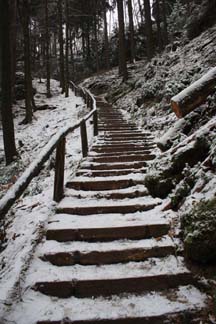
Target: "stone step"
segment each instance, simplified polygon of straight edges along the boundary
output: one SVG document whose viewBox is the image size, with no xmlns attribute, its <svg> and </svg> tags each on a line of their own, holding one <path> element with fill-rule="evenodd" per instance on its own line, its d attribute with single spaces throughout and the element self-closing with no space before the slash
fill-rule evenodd
<svg viewBox="0 0 216 324">
<path fill-rule="evenodd" d="M 85 298 L 103 296 L 108 296 L 125 293 L 141 293 L 147 291 L 157 291 L 165 289 L 175 288 L 191 284 L 196 284 L 196 281 L 191 273 L 184 266 L 183 258 L 170 255 L 170 256 L 162 258 L 153 258 L 140 262 L 133 262 L 114 264 L 102 265 L 99 267 L 96 265 L 87 265 L 85 266 L 77 265 L 65 267 L 57 267 L 43 262 L 43 268 L 40 270 L 43 280 L 42 282 L 36 273 L 29 277 L 29 282 L 35 281 L 34 289 L 44 294 L 61 298 L 68 298 L 72 296 L 79 298 Z M 35 263 L 39 266 L 39 260 Z"/>
<path fill-rule="evenodd" d="M 191 273 L 184 272 L 186 273 L 164 274 L 138 277 L 136 278 L 133 277 L 129 278 L 114 279 L 82 280 L 60 281 L 45 281 L 37 282 L 33 288 L 35 290 L 47 295 L 60 298 L 68 298 L 72 296 L 79 298 L 86 298 L 104 296 L 109 296 L 118 294 L 129 293 L 141 293 L 147 291 L 157 291 L 165 289 L 176 288 L 181 285 L 185 286 L 190 284 L 194 284 L 195 282 Z"/>
<path fill-rule="evenodd" d="M 203 323 L 199 320 L 203 317 L 203 310 L 192 310 L 189 308 L 183 312 L 177 311 L 176 313 L 172 312 L 165 314 L 157 315 L 142 317 L 129 317 L 113 319 L 98 319 L 96 318 L 92 320 L 82 320 L 74 321 L 67 318 L 63 319 L 59 321 L 40 321 L 36 324 L 98 324 L 153 324 L 160 324 L 164 323 L 168 324 L 179 323 Z"/>
<path fill-rule="evenodd" d="M 152 149 L 156 147 L 153 145 L 148 145 L 141 143 L 143 144 L 137 145 L 116 145 L 93 145 L 92 147 L 92 151 L 100 153 L 117 152 L 126 152 L 124 151 L 131 152 L 136 152 L 142 149 Z"/>
<path fill-rule="evenodd" d="M 40 258 L 44 261 L 50 262 L 51 264 L 59 266 L 68 266 L 77 264 L 84 265 L 94 265 L 111 264 L 129 262 L 131 261 L 136 262 L 143 261 L 149 258 L 158 257 L 164 257 L 170 255 L 174 255 L 176 252 L 176 248 L 172 240 L 168 237 L 158 240 L 152 239 L 137 241 L 118 241 L 102 243 L 85 243 L 82 248 L 82 242 L 71 242 L 71 244 L 60 243 L 52 244 L 49 248 L 49 244 L 42 249 Z"/>
<path fill-rule="evenodd" d="M 123 175 L 127 175 L 135 173 L 146 173 L 146 169 L 142 168 L 144 169 L 129 169 L 105 170 L 100 170 L 96 171 L 89 169 L 80 169 L 80 170 L 76 172 L 76 176 L 80 176 L 97 177 L 101 177 L 114 176 Z"/>
<path fill-rule="evenodd" d="M 80 170 L 88 168 L 91 170 L 122 170 L 130 168 L 134 169 L 138 169 L 137 170 L 147 166 L 147 164 L 145 161 L 135 162 L 131 161 L 133 162 L 117 163 L 108 164 L 106 163 L 98 163 L 83 161 L 80 166 Z"/>
<path fill-rule="evenodd" d="M 155 237 L 160 237 L 167 234 L 169 228 L 169 224 L 165 223 L 155 224 L 144 225 L 116 227 L 115 228 L 111 227 L 107 227 L 105 228 L 101 227 L 97 228 L 80 228 L 72 229 L 74 228 L 52 229 L 47 229 L 46 236 L 47 240 L 55 240 L 59 242 L 77 241 L 96 242 L 107 242 L 115 240 L 126 239 L 134 240 Z"/>
<path fill-rule="evenodd" d="M 151 154 L 151 151 L 143 148 L 144 149 L 140 148 L 139 150 L 130 151 L 124 150 L 126 151 L 120 151 L 112 152 L 114 151 L 102 152 L 96 152 L 92 150 L 91 151 L 88 155 L 88 158 L 95 157 L 113 157 L 114 154 L 120 157 L 123 156 L 129 156 L 134 155 L 132 156 L 139 155 L 137 156 L 143 155 L 147 155 Z"/>
<path fill-rule="evenodd" d="M 110 190 L 126 188 L 133 186 L 137 184 L 143 184 L 144 179 L 142 175 L 140 175 L 140 180 L 134 177 L 134 179 L 126 178 L 124 179 L 120 177 L 122 176 L 116 177 L 101 177 L 90 179 L 92 178 L 84 177 L 75 177 L 73 181 L 67 182 L 66 187 L 78 190 Z M 115 179 L 118 178 L 120 179 Z"/>
<path fill-rule="evenodd" d="M 123 189 L 114 190 L 110 191 L 111 190 L 105 191 L 79 191 L 72 189 L 66 189 L 65 192 L 65 196 L 68 197 L 73 197 L 89 199 L 94 198 L 101 199 L 99 198 L 111 199 L 115 200 L 116 199 L 137 198 L 140 197 L 144 197 L 149 195 L 148 190 L 142 185 L 137 185 L 129 188 Z"/>
<path fill-rule="evenodd" d="M 154 159 L 155 159 L 156 156 L 153 154 L 131 154 L 129 155 L 123 155 L 119 156 L 115 155 L 106 157 L 89 157 L 88 156 L 87 161 L 91 162 L 104 163 L 123 162 L 137 162 L 150 161 Z"/>
<path fill-rule="evenodd" d="M 204 317 L 207 300 L 206 296 L 200 292 L 197 288 L 189 285 L 163 291 L 143 293 L 144 294 L 129 294 L 121 296 L 116 296 L 80 299 L 72 297 L 67 299 L 58 299 L 43 295 L 43 296 L 34 291 L 27 289 L 26 298 L 27 302 L 21 304 L 21 311 L 15 313 L 10 318 L 10 323 L 29 324 L 62 324 L 154 324 L 160 324 L 164 323 L 168 324 L 187 323 L 208 323 L 208 320 L 205 321 Z"/>
<path fill-rule="evenodd" d="M 71 197 L 65 197 L 60 202 L 57 207 L 57 213 L 67 214 L 82 215 L 103 214 L 118 213 L 123 214 L 130 213 L 134 213 L 140 211 L 147 211 L 153 209 L 161 203 L 161 199 L 155 199 L 150 197 L 145 199 L 145 204 L 143 203 L 143 199 L 141 196 L 140 198 L 128 199 L 117 201 L 118 200 L 112 201 L 104 199 L 88 199 L 88 204 L 86 204 L 86 199 L 79 199 Z"/>
</svg>

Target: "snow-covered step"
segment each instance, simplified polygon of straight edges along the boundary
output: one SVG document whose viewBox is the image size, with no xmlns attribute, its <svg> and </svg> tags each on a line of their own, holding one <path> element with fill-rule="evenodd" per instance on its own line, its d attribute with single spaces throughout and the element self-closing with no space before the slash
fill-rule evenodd
<svg viewBox="0 0 216 324">
<path fill-rule="evenodd" d="M 147 166 L 147 162 L 143 161 L 139 162 L 123 162 L 125 163 L 117 162 L 113 162 L 112 164 L 104 163 L 90 162 L 86 160 L 85 160 L 81 163 L 80 167 L 80 171 L 82 169 L 86 169 L 88 168 L 92 170 L 113 170 L 119 169 L 117 170 L 130 169 L 128 168 L 135 169 L 142 169 L 142 168 Z"/>
<path fill-rule="evenodd" d="M 146 173 L 146 168 L 136 169 L 119 169 L 105 170 L 107 169 L 101 170 L 91 170 L 91 166 L 90 169 L 81 169 L 76 172 L 76 176 L 80 176 L 97 177 L 101 177 L 114 176 L 123 175 L 127 175 L 135 173 Z"/>
<path fill-rule="evenodd" d="M 139 155 L 144 155 L 151 154 L 151 150 L 146 149 L 144 148 L 140 148 L 140 149 L 132 151 L 130 150 L 125 150 L 113 152 L 114 151 L 102 152 L 96 152 L 93 150 L 90 152 L 88 156 L 89 158 L 94 157 L 111 157 L 115 155 L 116 157 L 116 155 L 120 157 L 123 156 L 134 155 L 132 156 Z"/>
<path fill-rule="evenodd" d="M 146 260 L 147 258 L 160 257 L 164 257 L 176 253 L 176 248 L 177 240 L 174 242 L 168 235 L 157 239 L 148 239 L 136 241 L 126 240 L 122 240 L 110 242 L 91 243 L 81 242 L 76 242 L 62 243 L 54 241 L 47 241 L 41 245 L 38 253 L 40 258 L 45 261 L 48 261 L 55 265 L 64 266 L 77 264 L 86 265 L 95 265 L 121 263 L 123 262 L 136 261 L 136 262 Z"/>
<path fill-rule="evenodd" d="M 85 177 L 76 177 L 71 181 L 66 184 L 67 188 L 71 188 L 79 190 L 109 190 L 127 188 L 133 186 L 137 184 L 143 184 L 145 175 L 137 173 L 139 174 L 133 174 L 126 176 L 103 177 L 97 177 L 93 178 Z"/>
<path fill-rule="evenodd" d="M 57 213 L 65 213 L 79 215 L 103 214 L 118 213 L 124 214 L 127 213 L 131 213 L 141 211 L 146 211 L 154 208 L 161 203 L 161 199 L 155 199 L 150 196 L 143 198 L 141 197 L 137 198 L 120 200 L 121 201 L 113 200 L 107 200 L 102 198 L 100 199 L 88 199 L 88 203 L 86 203 L 86 199 L 81 199 L 70 197 L 64 197 L 57 207 Z"/>
<path fill-rule="evenodd" d="M 170 228 L 170 224 L 168 220 L 160 216 L 160 213 L 153 210 L 146 212 L 141 212 L 129 214 L 101 214 L 82 217 L 74 215 L 64 214 L 56 214 L 49 223 L 47 227 L 46 238 L 49 240 L 54 240 L 62 242 L 71 241 L 85 241 L 89 242 L 102 241 L 109 241 L 123 239 L 130 239 L 134 240 L 155 237 L 160 237 L 167 234 Z"/>
<path fill-rule="evenodd" d="M 85 298 L 81 299 L 73 297 L 66 299 L 59 299 L 46 296 L 32 290 L 28 291 L 17 305 L 14 303 L 12 312 L 7 319 L 9 323 L 30 324 L 67 324 L 126 324 L 158 324 L 167 323 L 171 324 L 176 323 L 192 323 L 194 318 L 198 320 L 201 316 L 207 304 L 207 297 L 196 288 L 190 285 L 188 286 L 181 286 L 175 289 L 170 289 L 165 291 L 152 292 L 140 294 L 129 294 L 121 296 L 111 296 L 107 298 L 103 297 L 93 298 Z"/>
<path fill-rule="evenodd" d="M 142 262 L 130 262 L 123 264 L 97 265 L 88 265 L 84 266 L 80 265 L 58 267 L 42 261 L 38 259 L 32 264 L 31 273 L 28 274 L 29 286 L 32 283 L 33 288 L 45 294 L 62 298 L 67 298 L 71 296 L 82 298 L 96 296 L 107 296 L 124 293 L 140 293 L 144 291 L 157 291 L 163 289 L 168 289 L 195 283 L 196 281 L 191 273 L 184 265 L 183 258 L 170 255 L 164 258 L 151 258 Z"/>
<path fill-rule="evenodd" d="M 138 144 L 134 145 L 135 144 L 129 145 L 122 145 L 116 144 L 118 145 L 113 144 L 115 145 L 96 145 L 92 146 L 92 150 L 93 152 L 102 153 L 106 153 L 111 152 L 109 153 L 116 152 L 123 152 L 127 151 L 127 152 L 131 151 L 134 152 L 139 151 L 142 149 L 147 149 L 149 150 L 155 148 L 155 146 L 153 145 Z"/>
<path fill-rule="evenodd" d="M 104 163 L 123 162 L 133 162 L 150 161 L 154 159 L 155 159 L 156 156 L 153 154 L 135 154 L 135 153 L 133 154 L 117 155 L 112 155 L 105 157 L 101 157 L 97 156 L 93 157 L 88 157 L 87 160 L 91 162 Z"/>
<path fill-rule="evenodd" d="M 140 197 L 144 197 L 148 195 L 149 194 L 147 188 L 143 185 L 136 185 L 131 187 L 122 189 L 115 190 L 109 191 L 111 190 L 105 191 L 107 190 L 101 191 L 84 191 L 66 188 L 65 193 L 64 193 L 66 197 L 70 197 L 71 196 L 79 198 L 96 198 L 101 199 L 99 198 L 114 199 L 122 199 Z"/>
</svg>

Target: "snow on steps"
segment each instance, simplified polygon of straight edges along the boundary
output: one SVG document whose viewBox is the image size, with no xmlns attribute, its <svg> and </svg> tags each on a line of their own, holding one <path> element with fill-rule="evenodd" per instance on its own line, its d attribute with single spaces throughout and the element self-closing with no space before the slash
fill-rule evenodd
<svg viewBox="0 0 216 324">
<path fill-rule="evenodd" d="M 80 176 L 74 177 L 72 181 L 70 181 L 66 184 L 67 188 L 72 188 L 78 190 L 106 190 L 121 189 L 133 186 L 137 184 L 142 184 L 144 181 L 144 176 L 145 175 L 137 173 L 139 174 L 132 174 L 125 176 L 100 177 L 88 178 L 90 177 Z"/>
<path fill-rule="evenodd" d="M 95 265 L 79 265 L 58 267 L 42 261 L 38 259 L 33 262 L 31 269 L 28 274 L 28 285 L 45 294 L 62 298 L 66 298 L 73 296 L 80 298 L 95 296 L 107 296 L 124 293 L 140 293 L 144 291 L 157 291 L 163 289 L 175 288 L 181 285 L 188 285 L 196 282 L 192 275 L 184 265 L 183 258 L 170 255 L 170 256 L 162 258 L 150 258 L 145 261 L 103 265 L 99 266 Z"/>
<path fill-rule="evenodd" d="M 122 116 L 117 112 L 112 113 L 112 106 L 102 103 L 102 112 L 98 117 L 108 121 L 106 125 L 99 122 L 100 128 L 108 130 L 100 134 L 91 154 L 81 164 L 78 174 L 67 185 L 66 196 L 57 208 L 58 214 L 52 216 L 47 226 L 46 240 L 37 247 L 36 256 L 28 272 L 23 289 L 25 293 L 15 311 L 10 314 L 9 321 L 14 321 L 20 324 L 32 324 L 36 322 L 42 324 L 81 323 L 85 324 L 108 323 L 124 324 L 163 323 L 182 323 L 186 320 L 191 323 L 200 317 L 206 306 L 206 295 L 201 293 L 195 286 L 196 280 L 184 264 L 183 258 L 176 255 L 176 245 L 180 242 L 169 237 L 170 223 L 174 212 L 160 212 L 160 200 L 151 198 L 143 184 L 145 176 L 143 173 L 149 160 L 155 159 L 150 150 L 155 147 L 150 133 L 141 132 L 132 125 L 126 127 L 125 120 L 122 129 L 116 129 Z"/>
<path fill-rule="evenodd" d="M 77 240 L 78 241 L 109 241 L 128 238 L 132 240 L 155 237 L 160 237 L 167 234 L 170 228 L 170 221 L 160 214 L 159 210 L 155 209 L 154 212 L 152 210 L 147 212 L 138 212 L 130 214 L 100 214 L 81 217 L 77 215 L 63 214 L 56 214 L 52 219 L 48 225 L 47 228 L 46 236 L 48 240 L 67 241 Z"/>
<path fill-rule="evenodd" d="M 73 241 L 65 243 L 66 242 L 47 241 L 42 244 L 39 250 L 38 255 L 42 260 L 47 261 L 55 265 L 64 266 L 77 264 L 86 265 L 95 265 L 121 263 L 132 261 L 143 261 L 148 258 L 159 257 L 176 254 L 176 245 L 180 243 L 176 239 L 175 243 L 168 235 L 157 239 L 154 238 L 136 241 L 127 240 L 123 240 L 108 242 L 102 242 L 90 243 Z"/>
<path fill-rule="evenodd" d="M 102 198 L 100 199 L 92 199 L 88 198 L 88 204 L 86 204 L 86 199 L 70 197 L 63 198 L 61 202 L 57 205 L 57 213 L 64 213 L 80 215 L 102 214 L 107 213 L 107 214 L 114 213 L 120 213 L 124 214 L 127 213 L 131 213 L 139 211 L 146 211 L 152 209 L 161 203 L 161 199 L 155 199 L 150 196 L 148 197 L 146 196 L 144 202 L 142 197 L 138 198 L 125 199 L 120 201 L 114 200 L 107 200 Z"/>
<path fill-rule="evenodd" d="M 154 292 L 144 293 L 137 295 L 130 294 L 121 296 L 112 296 L 107 298 L 103 297 L 93 298 L 85 298 L 81 299 L 73 297 L 65 299 L 60 299 L 47 296 L 31 290 L 27 292 L 22 303 L 9 318 L 12 323 L 27 324 L 35 324 L 36 318 L 39 324 L 64 324 L 68 323 L 75 324 L 94 324 L 98 323 L 103 324 L 150 324 L 173 323 L 183 323 L 187 319 L 187 323 L 191 323 L 194 318 L 198 319 L 205 307 L 206 297 L 197 288 L 190 286 L 181 286 L 176 289 L 169 289 L 165 295 L 164 292 Z"/>
</svg>

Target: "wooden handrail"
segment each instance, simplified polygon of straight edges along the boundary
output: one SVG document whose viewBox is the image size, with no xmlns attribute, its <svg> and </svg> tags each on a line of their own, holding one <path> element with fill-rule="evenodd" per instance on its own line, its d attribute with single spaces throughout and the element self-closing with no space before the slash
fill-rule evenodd
<svg viewBox="0 0 216 324">
<path fill-rule="evenodd" d="M 72 132 L 76 129 L 80 127 L 81 131 L 81 138 L 82 148 L 83 156 L 86 156 L 88 151 L 88 144 L 87 133 L 82 129 L 86 128 L 86 121 L 90 119 L 93 115 L 93 134 L 95 137 L 98 133 L 97 110 L 96 101 L 93 95 L 85 88 L 76 86 L 73 82 L 70 82 L 71 87 L 75 94 L 80 96 L 84 99 L 88 106 L 91 110 L 85 117 L 72 126 L 66 127 L 64 128 L 51 138 L 51 139 L 45 146 L 39 155 L 29 166 L 24 172 L 14 185 L 9 189 L 5 195 L 0 201 L 0 220 L 2 219 L 12 206 L 15 202 L 23 193 L 28 186 L 32 179 L 39 174 L 44 164 L 49 158 L 56 148 L 55 180 L 54 183 L 54 192 L 53 199 L 58 202 L 61 200 L 64 194 L 64 174 L 65 152 L 65 144 L 67 135 Z M 85 146 L 83 149 L 83 145 Z"/>
</svg>

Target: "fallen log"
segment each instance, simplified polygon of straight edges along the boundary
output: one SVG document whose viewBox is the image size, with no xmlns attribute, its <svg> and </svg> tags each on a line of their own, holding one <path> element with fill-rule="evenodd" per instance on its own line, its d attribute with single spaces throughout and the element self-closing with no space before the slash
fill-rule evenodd
<svg viewBox="0 0 216 324">
<path fill-rule="evenodd" d="M 183 117 L 200 105 L 205 102 L 206 98 L 215 91 L 216 83 L 216 67 L 211 69 L 211 70 L 198 80 L 175 96 L 171 98 L 171 106 L 177 117 L 181 118 Z"/>
</svg>

